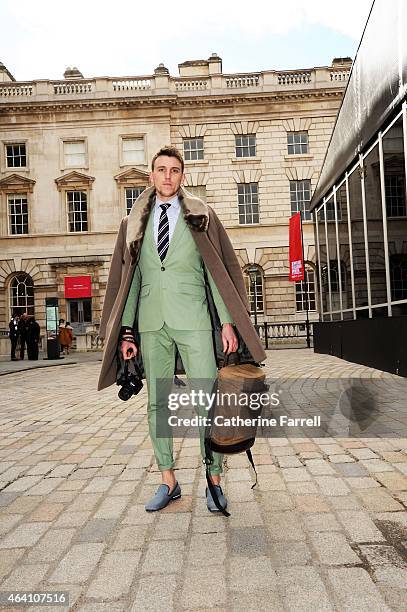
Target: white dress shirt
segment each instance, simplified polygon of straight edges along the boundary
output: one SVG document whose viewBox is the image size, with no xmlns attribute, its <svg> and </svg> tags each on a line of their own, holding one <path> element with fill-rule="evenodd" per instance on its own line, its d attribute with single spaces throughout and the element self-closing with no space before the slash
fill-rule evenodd
<svg viewBox="0 0 407 612">
<path fill-rule="evenodd" d="M 169 222 L 169 243 L 173 235 L 180 211 L 180 205 L 179 200 L 177 194 L 170 199 L 165 202 L 172 204 L 167 210 L 167 214 Z M 163 203 L 156 195 L 156 203 L 154 209 L 153 230 L 153 234 L 156 245 L 157 244 L 159 220 L 162 210 L 159 205 Z"/>
</svg>

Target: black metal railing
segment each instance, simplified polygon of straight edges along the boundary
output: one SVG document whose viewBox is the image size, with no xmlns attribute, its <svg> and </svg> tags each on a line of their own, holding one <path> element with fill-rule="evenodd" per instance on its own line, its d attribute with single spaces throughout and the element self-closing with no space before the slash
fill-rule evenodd
<svg viewBox="0 0 407 612">
<path fill-rule="evenodd" d="M 293 343 L 311 347 L 313 344 L 313 322 L 309 322 L 309 330 L 307 335 L 307 321 L 297 321 L 293 322 L 266 322 L 255 324 L 256 330 L 266 349 L 268 349 L 270 344 L 293 344 Z"/>
</svg>

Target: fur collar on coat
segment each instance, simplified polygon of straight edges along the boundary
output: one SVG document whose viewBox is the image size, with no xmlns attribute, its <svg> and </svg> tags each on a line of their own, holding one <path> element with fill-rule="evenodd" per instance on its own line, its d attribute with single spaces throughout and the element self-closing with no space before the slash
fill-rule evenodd
<svg viewBox="0 0 407 612">
<path fill-rule="evenodd" d="M 150 187 L 145 190 L 137 199 L 132 208 L 128 217 L 126 238 L 127 246 L 131 254 L 133 262 L 137 259 L 150 213 L 155 203 L 155 187 Z M 200 199 L 194 196 L 181 187 L 178 193 L 181 209 L 183 213 L 185 222 L 191 230 L 198 232 L 207 232 L 209 221 L 209 215 L 208 206 Z"/>
</svg>

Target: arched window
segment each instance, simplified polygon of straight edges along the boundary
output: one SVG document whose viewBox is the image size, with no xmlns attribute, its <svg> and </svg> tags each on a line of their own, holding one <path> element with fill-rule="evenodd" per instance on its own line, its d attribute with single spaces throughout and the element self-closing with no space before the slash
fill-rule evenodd
<svg viewBox="0 0 407 612">
<path fill-rule="evenodd" d="M 391 255 L 390 262 L 391 293 L 391 299 L 394 301 L 407 299 L 407 255 L 405 254 Z"/>
<path fill-rule="evenodd" d="M 21 314 L 25 312 L 33 316 L 34 312 L 34 287 L 32 278 L 27 273 L 19 273 L 11 279 L 10 286 L 10 313 L 11 317 L 15 313 Z"/>
<path fill-rule="evenodd" d="M 250 266 L 244 270 L 244 276 L 247 294 L 250 306 L 250 313 L 264 313 L 263 290 L 263 276 L 261 268 L 257 266 Z"/>
</svg>

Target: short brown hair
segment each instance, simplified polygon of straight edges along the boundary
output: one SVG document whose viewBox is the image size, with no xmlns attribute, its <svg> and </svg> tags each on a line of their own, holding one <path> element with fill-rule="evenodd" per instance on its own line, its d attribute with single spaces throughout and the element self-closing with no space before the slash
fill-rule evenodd
<svg viewBox="0 0 407 612">
<path fill-rule="evenodd" d="M 156 159 L 160 156 L 174 157 L 181 163 L 182 173 L 184 170 L 184 161 L 182 156 L 179 150 L 175 147 L 169 145 L 161 148 L 154 156 L 152 160 L 152 164 L 151 167 L 154 171 L 154 166 Z"/>
</svg>

